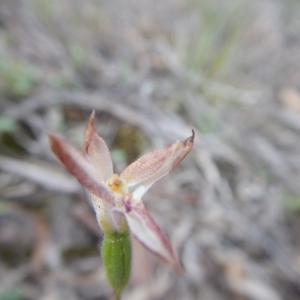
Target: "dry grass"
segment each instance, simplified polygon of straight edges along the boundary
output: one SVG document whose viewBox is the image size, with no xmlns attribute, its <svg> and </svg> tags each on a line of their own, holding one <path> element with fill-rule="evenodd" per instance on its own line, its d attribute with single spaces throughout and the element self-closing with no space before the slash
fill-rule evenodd
<svg viewBox="0 0 300 300">
<path fill-rule="evenodd" d="M 104 1 L 29 1 L 9 0 L 1 2 L 0 14 L 0 299 L 90 299 L 109 299 L 110 292 L 97 248 L 102 239 L 87 194 L 58 164 L 49 149 L 47 135 L 49 131 L 61 132 L 80 147 L 86 122 L 92 109 L 97 112 L 97 128 L 112 150 L 116 170 L 120 171 L 130 162 L 143 153 L 189 136 L 192 127 L 196 132 L 196 143 L 191 155 L 167 177 L 153 187 L 144 200 L 151 213 L 170 238 L 186 269 L 186 274 L 182 277 L 162 264 L 135 243 L 135 261 L 131 280 L 123 299 L 150 299 L 259 300 L 300 299 L 299 272 L 300 143 L 299 46 L 300 11 L 295 1 L 228 1 L 228 6 L 221 1 Z"/>
</svg>

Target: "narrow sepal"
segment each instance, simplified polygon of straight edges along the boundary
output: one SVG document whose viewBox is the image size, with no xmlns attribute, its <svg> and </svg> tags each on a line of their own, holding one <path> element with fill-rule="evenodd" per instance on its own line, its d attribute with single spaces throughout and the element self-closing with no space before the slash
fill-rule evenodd
<svg viewBox="0 0 300 300">
<path fill-rule="evenodd" d="M 145 155 L 127 167 L 120 176 L 122 178 L 127 182 L 128 186 L 134 188 L 133 193 L 133 198 L 140 199 L 152 185 L 154 183 L 158 180 L 166 175 L 176 166 L 183 160 L 190 151 L 193 145 L 195 133 L 193 129 L 192 136 L 181 142 L 177 141 L 161 149 L 156 150 Z"/>
<path fill-rule="evenodd" d="M 182 267 L 178 259 L 175 255 L 173 251 L 172 247 L 168 239 L 150 215 L 147 210 L 142 201 L 136 201 L 129 197 L 127 199 L 126 196 L 123 200 L 123 208 L 122 210 L 127 221 L 128 226 L 131 232 L 136 239 L 140 242 L 148 249 L 164 261 L 168 263 L 177 269 L 177 270 L 182 271 Z"/>
<path fill-rule="evenodd" d="M 84 147 L 85 153 L 87 157 L 97 170 L 99 174 L 101 180 L 105 182 L 112 176 L 113 172 L 113 166 L 111 156 L 108 148 L 105 142 L 102 138 L 96 131 L 94 127 L 95 111 L 93 111 L 90 117 L 89 122 L 85 131 L 84 140 Z"/>
<path fill-rule="evenodd" d="M 70 173 L 74 175 L 81 184 L 88 189 L 91 193 L 100 198 L 107 203 L 113 204 L 114 200 L 113 196 L 111 192 L 107 186 L 98 179 L 97 172 L 95 168 L 89 163 L 80 151 L 65 139 L 57 135 L 53 134 L 49 134 L 49 140 L 52 150 L 57 157 L 60 161 Z"/>
</svg>

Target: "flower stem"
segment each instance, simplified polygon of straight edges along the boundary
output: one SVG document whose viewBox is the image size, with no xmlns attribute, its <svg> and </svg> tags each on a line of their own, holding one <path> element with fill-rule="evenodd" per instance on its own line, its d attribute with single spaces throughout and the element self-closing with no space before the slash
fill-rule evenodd
<svg viewBox="0 0 300 300">
<path fill-rule="evenodd" d="M 114 233 L 105 234 L 102 245 L 101 253 L 108 280 L 113 289 L 114 295 L 114 300 L 119 300 L 122 291 L 128 282 L 131 270 L 131 248 L 130 233 L 118 233 L 116 232 Z"/>
</svg>

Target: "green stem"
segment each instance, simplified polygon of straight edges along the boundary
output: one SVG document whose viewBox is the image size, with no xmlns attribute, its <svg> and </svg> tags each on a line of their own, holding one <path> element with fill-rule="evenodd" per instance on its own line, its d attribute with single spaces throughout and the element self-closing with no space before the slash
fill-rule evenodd
<svg viewBox="0 0 300 300">
<path fill-rule="evenodd" d="M 131 270 L 131 248 L 130 233 L 111 233 L 104 235 L 101 252 L 102 257 L 108 280 L 113 289 L 114 295 L 114 299 L 119 300 L 122 291 L 128 282 Z"/>
</svg>

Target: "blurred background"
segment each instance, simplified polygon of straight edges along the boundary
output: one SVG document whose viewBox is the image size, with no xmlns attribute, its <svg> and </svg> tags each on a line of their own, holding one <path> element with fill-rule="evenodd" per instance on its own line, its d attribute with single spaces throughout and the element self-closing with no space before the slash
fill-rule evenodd
<svg viewBox="0 0 300 300">
<path fill-rule="evenodd" d="M 59 164 L 49 149 L 47 132 L 60 132 L 81 149 L 84 130 L 92 109 L 96 109 L 96 127 L 111 149 L 116 173 L 121 172 L 126 166 L 144 153 L 189 136 L 192 128 L 197 132 L 193 151 L 171 174 L 153 186 L 143 200 L 154 218 L 169 237 L 187 272 L 182 276 L 163 264 L 134 241 L 134 263 L 130 283 L 123 294 L 125 300 L 188 299 L 217 300 L 263 300 L 300 299 L 300 12 L 299 0 L 152 0 L 114 0 L 0 0 L 0 300 L 62 300 L 108 300 L 110 295 L 98 249 L 102 236 L 95 219 L 88 193 Z"/>
</svg>

